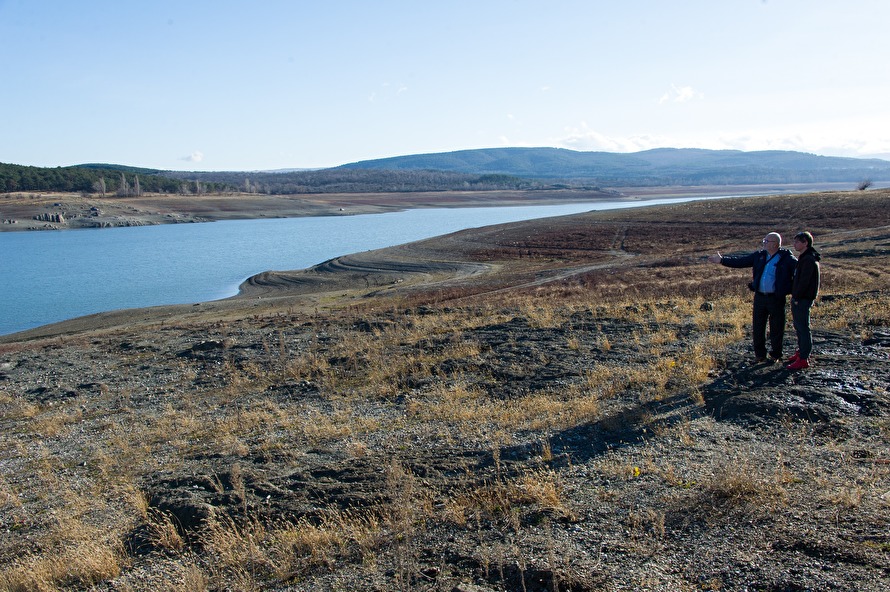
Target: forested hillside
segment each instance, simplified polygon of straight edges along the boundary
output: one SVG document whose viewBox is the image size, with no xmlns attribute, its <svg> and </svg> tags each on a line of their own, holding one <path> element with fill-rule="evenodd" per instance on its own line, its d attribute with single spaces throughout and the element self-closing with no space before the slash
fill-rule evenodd
<svg viewBox="0 0 890 592">
<path fill-rule="evenodd" d="M 312 171 L 272 172 L 186 172 L 162 171 L 114 165 L 84 165 L 68 167 L 45 168 L 5 164 L 0 163 L 0 192 L 43 191 L 72 192 L 112 195 L 139 195 L 143 193 L 196 194 L 211 192 L 235 192 L 273 194 L 408 192 L 458 190 L 479 191 L 501 189 L 538 189 L 541 184 L 529 179 L 500 174 L 468 174 L 452 172 L 412 170 L 406 171 L 329 169 Z"/>
<path fill-rule="evenodd" d="M 76 192 L 118 196 L 138 196 L 144 192 L 157 193 L 191 193 L 202 190 L 215 191 L 223 189 L 222 185 L 212 183 L 202 186 L 196 183 L 164 176 L 161 171 L 114 165 L 86 165 L 50 168 L 26 166 L 0 163 L 0 192 L 44 191 L 63 192 Z"/>
<path fill-rule="evenodd" d="M 358 162 L 321 170 L 230 172 L 164 171 L 107 164 L 91 164 L 67 167 L 43 168 L 0 163 L 0 192 L 31 191 L 69 191 L 118 195 L 139 195 L 143 192 L 191 194 L 210 192 L 237 192 L 267 194 L 282 194 L 513 190 L 571 187 L 587 189 L 618 187 L 824 183 L 848 182 L 853 186 L 878 181 L 890 181 L 890 160 L 830 157 L 787 151 L 742 152 L 729 150 L 659 149 L 627 154 L 600 152 L 582 152 L 553 148 L 498 148 L 403 156 Z"/>
<path fill-rule="evenodd" d="M 866 179 L 890 181 L 890 160 L 829 157 L 790 151 L 771 151 L 745 152 L 733 150 L 674 149 L 667 148 L 631 153 L 585 152 L 553 148 L 494 148 L 431 154 L 412 155 L 357 162 L 339 167 L 346 169 L 376 169 L 399 170 L 431 169 L 481 174 L 502 174 L 575 183 L 586 182 L 605 187 L 782 183 L 858 182 Z"/>
<path fill-rule="evenodd" d="M 335 168 L 309 171 L 273 172 L 209 172 L 201 173 L 169 172 L 164 174 L 177 179 L 198 179 L 225 185 L 233 189 L 250 193 L 266 193 L 271 194 L 407 192 L 461 190 L 534 189 L 542 186 L 533 180 L 502 174 L 483 174 L 452 172 L 432 170 L 397 170 L 363 169 L 353 170 Z"/>
</svg>

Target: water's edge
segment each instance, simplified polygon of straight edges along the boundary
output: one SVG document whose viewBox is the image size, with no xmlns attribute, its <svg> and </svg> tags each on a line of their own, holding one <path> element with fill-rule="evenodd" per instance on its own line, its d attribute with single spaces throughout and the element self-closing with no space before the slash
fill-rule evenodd
<svg viewBox="0 0 890 592">
<path fill-rule="evenodd" d="M 5 280 L 0 287 L 0 335 L 6 335 L 73 318 L 115 310 L 212 301 L 237 295 L 242 282 L 263 271 L 304 269 L 341 255 L 397 245 L 475 227 L 598 210 L 648 206 L 737 196 L 723 195 L 631 201 L 624 200 L 527 206 L 501 206 L 457 208 L 423 208 L 373 214 L 222 221 L 211 223 L 42 232 L 0 233 L 0 276 Z"/>
</svg>

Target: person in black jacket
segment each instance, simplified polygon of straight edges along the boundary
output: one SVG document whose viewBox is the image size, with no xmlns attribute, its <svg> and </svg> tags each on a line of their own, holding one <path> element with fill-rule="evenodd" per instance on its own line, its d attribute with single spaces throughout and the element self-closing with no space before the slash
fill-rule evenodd
<svg viewBox="0 0 890 592">
<path fill-rule="evenodd" d="M 752 327 L 752 340 L 756 363 L 781 361 L 786 315 L 786 296 L 792 291 L 792 280 L 796 264 L 796 260 L 789 250 L 781 248 L 781 235 L 771 231 L 762 241 L 762 249 L 751 254 L 738 256 L 722 256 L 719 252 L 708 257 L 710 262 L 734 268 L 752 268 L 753 279 L 749 286 L 754 293 Z M 771 350 L 767 353 L 766 338 L 766 329 L 768 323 Z"/>
<path fill-rule="evenodd" d="M 813 235 L 808 232 L 799 232 L 793 239 L 793 244 L 799 255 L 793 279 L 791 295 L 791 309 L 793 324 L 798 340 L 798 350 L 792 357 L 788 359 L 786 368 L 790 370 L 798 370 L 808 368 L 810 364 L 810 356 L 812 349 L 812 337 L 810 327 L 810 310 L 818 294 L 820 285 L 820 265 L 821 255 L 813 246 Z"/>
</svg>

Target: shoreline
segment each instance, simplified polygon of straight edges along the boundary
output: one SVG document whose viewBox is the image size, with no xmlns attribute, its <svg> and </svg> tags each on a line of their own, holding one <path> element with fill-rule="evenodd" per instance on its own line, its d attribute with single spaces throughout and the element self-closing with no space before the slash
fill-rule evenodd
<svg viewBox="0 0 890 592">
<path fill-rule="evenodd" d="M 382 213 L 411 209 L 543 205 L 604 200 L 644 201 L 676 198 L 730 196 L 752 196 L 846 190 L 850 188 L 847 183 L 820 183 L 816 184 L 787 184 L 613 188 L 594 190 L 561 189 L 553 190 L 446 191 L 440 192 L 307 194 L 291 195 L 223 194 L 189 196 L 171 195 L 150 195 L 122 198 L 55 193 L 24 193 L 0 195 L 0 232 L 19 232 L 140 226 L 165 224 L 198 223 L 226 220 L 352 215 Z"/>
<path fill-rule="evenodd" d="M 109 310 L 66 319 L 0 335 L 0 343 L 58 335 L 102 327 L 122 326 L 132 323 L 164 322 L 174 318 L 196 318 L 207 314 L 222 317 L 247 309 L 262 310 L 289 300 L 293 306 L 312 308 L 325 298 L 361 292 L 369 272 L 381 282 L 402 283 L 407 275 L 414 278 L 412 283 L 434 275 L 448 253 L 439 252 L 425 263 L 424 252 L 417 252 L 418 243 L 410 243 L 411 249 L 404 245 L 396 245 L 364 253 L 341 254 L 328 261 L 305 268 L 283 271 L 264 271 L 247 278 L 240 285 L 236 294 L 212 300 Z M 625 196 L 626 200 L 642 203 L 662 199 L 688 200 L 684 203 L 692 203 L 698 198 L 718 197 L 726 193 L 710 191 L 704 188 L 694 188 L 696 192 L 687 191 L 685 195 L 667 192 L 653 189 L 645 196 Z M 367 261 L 363 261 L 368 255 L 399 253 L 394 260 L 387 260 L 383 266 L 372 257 Z M 729 196 L 741 199 L 764 196 L 762 188 L 750 195 L 737 195 Z M 446 207 L 442 203 L 425 205 L 414 202 L 416 207 Z M 420 242 L 426 244 L 444 238 L 440 236 Z M 543 201 L 531 205 L 545 205 L 561 202 Z M 492 207 L 492 203 L 475 203 L 480 207 Z M 512 204 L 502 201 L 498 205 L 507 206 Z M 660 206 L 669 207 L 676 204 L 667 203 Z M 472 207 L 465 203 L 462 207 Z M 457 204 L 449 207 L 461 207 Z"/>
<path fill-rule="evenodd" d="M 417 284 L 446 282 L 460 275 L 480 278 L 487 274 L 478 270 L 478 264 L 486 263 L 497 269 L 497 261 L 480 260 L 466 251 L 467 245 L 481 241 L 510 227 L 536 227 L 537 221 L 529 221 L 479 228 L 365 252 L 340 255 L 328 261 L 303 269 L 259 273 L 242 282 L 236 295 L 209 301 L 114 310 L 68 319 L 0 336 L 0 344 L 57 336 L 91 330 L 140 325 L 152 325 L 209 317 L 223 319 L 242 314 L 257 314 L 278 308 L 310 310 L 346 303 L 357 303 L 372 293 L 403 290 Z M 678 204 L 663 204 L 646 214 L 633 213 L 637 208 L 592 212 L 588 215 L 617 219 L 636 218 L 656 221 L 672 212 L 679 212 Z M 742 207 L 751 197 L 738 197 Z M 842 192 L 855 197 L 858 192 Z M 682 203 L 691 204 L 700 202 L 694 200 Z M 887 190 L 877 190 L 884 195 Z"/>
</svg>

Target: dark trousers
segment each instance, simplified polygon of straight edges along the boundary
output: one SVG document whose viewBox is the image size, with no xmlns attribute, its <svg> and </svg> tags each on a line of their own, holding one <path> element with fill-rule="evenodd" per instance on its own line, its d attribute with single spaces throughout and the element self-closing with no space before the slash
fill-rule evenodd
<svg viewBox="0 0 890 592">
<path fill-rule="evenodd" d="M 754 296 L 752 331 L 753 348 L 756 357 L 766 357 L 767 353 L 766 344 L 766 330 L 768 322 L 771 349 L 768 354 L 774 358 L 782 358 L 784 331 L 786 320 L 786 296 L 770 295 L 756 292 Z"/>
<path fill-rule="evenodd" d="M 812 300 L 792 299 L 791 307 L 793 326 L 797 335 L 799 355 L 801 359 L 808 359 L 812 350 L 812 337 L 810 327 L 810 312 L 813 302 Z"/>
</svg>

